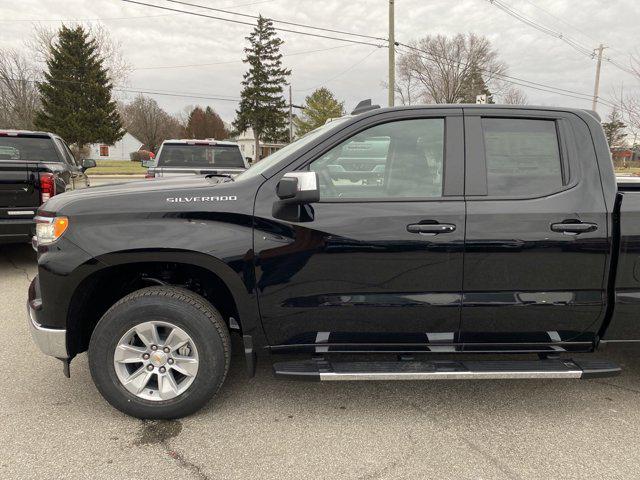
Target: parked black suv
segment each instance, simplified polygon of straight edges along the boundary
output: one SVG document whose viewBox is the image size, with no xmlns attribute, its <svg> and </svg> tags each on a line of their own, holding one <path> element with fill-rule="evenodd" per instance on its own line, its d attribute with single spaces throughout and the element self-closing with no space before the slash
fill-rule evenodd
<svg viewBox="0 0 640 480">
<path fill-rule="evenodd" d="M 640 196 L 635 185 L 617 185 L 605 136 L 596 113 L 574 109 L 472 105 L 433 105 L 372 110 L 330 122 L 232 178 L 198 176 L 102 187 L 53 197 L 38 212 L 38 275 L 29 290 L 29 322 L 35 340 L 44 352 L 63 360 L 67 372 L 71 358 L 88 349 L 91 373 L 100 392 L 112 405 L 131 415 L 146 418 L 174 418 L 197 411 L 222 385 L 230 364 L 230 332 L 241 334 L 249 373 L 253 373 L 258 353 L 284 355 L 273 367 L 277 376 L 323 380 L 585 378 L 617 374 L 621 368 L 607 360 L 572 360 L 572 352 L 592 352 L 607 342 L 640 341 L 637 313 L 640 306 Z M 347 179 L 333 165 L 357 149 L 363 164 L 381 165 L 373 179 L 370 169 L 353 169 Z M 479 361 L 460 360 L 460 353 L 482 353 L 491 359 Z M 501 356 L 520 353 L 534 357 L 515 361 Z M 383 142 L 386 148 L 360 148 Z"/>
<path fill-rule="evenodd" d="M 35 229 L 33 218 L 38 207 L 54 195 L 70 190 L 88 187 L 89 182 L 84 170 L 95 166 L 94 160 L 85 160 L 82 165 L 78 164 L 65 142 L 59 136 L 44 132 L 0 130 L 0 243 L 17 243 L 30 241 Z"/>
</svg>

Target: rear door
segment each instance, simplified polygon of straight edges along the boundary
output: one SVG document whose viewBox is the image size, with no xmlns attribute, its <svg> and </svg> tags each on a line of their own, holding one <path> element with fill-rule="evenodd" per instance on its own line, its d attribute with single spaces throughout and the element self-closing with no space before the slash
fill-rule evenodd
<svg viewBox="0 0 640 480">
<path fill-rule="evenodd" d="M 465 185 L 467 212 L 461 335 L 466 349 L 487 348 L 487 343 L 496 344 L 499 349 L 518 343 L 553 344 L 553 349 L 563 349 L 569 341 L 591 342 L 604 311 L 604 276 L 609 250 L 605 203 L 596 160 L 587 126 L 577 117 L 569 113 L 480 109 L 465 109 L 466 175 Z"/>
</svg>

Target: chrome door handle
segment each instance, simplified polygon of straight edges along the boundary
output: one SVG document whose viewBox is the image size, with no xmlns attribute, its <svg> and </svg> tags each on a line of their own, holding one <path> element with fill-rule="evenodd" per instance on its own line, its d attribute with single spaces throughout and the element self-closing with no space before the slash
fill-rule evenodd
<svg viewBox="0 0 640 480">
<path fill-rule="evenodd" d="M 597 230 L 598 225 L 594 223 L 584 222 L 570 222 L 566 221 L 559 223 L 554 223 L 550 225 L 551 230 L 555 232 L 562 233 L 570 235 L 576 235 L 582 233 L 592 232 Z"/>
<path fill-rule="evenodd" d="M 428 223 L 419 223 L 407 225 L 407 231 L 411 233 L 416 233 L 430 235 L 434 235 L 446 233 L 450 233 L 456 230 L 456 225 L 452 224 Z"/>
</svg>

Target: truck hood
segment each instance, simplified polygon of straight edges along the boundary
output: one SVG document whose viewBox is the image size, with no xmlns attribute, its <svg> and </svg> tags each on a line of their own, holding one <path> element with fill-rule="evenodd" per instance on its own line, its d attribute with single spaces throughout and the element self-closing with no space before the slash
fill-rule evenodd
<svg viewBox="0 0 640 480">
<path fill-rule="evenodd" d="M 240 197 L 244 199 L 255 196 L 256 187 L 245 182 L 232 182 L 220 177 L 194 177 L 179 177 L 164 179 L 137 181 L 103 186 L 68 192 L 54 196 L 40 208 L 41 212 L 67 215 L 148 212 L 171 212 L 179 205 L 181 210 L 187 209 L 190 204 L 201 210 L 220 209 L 219 205 L 238 201 Z"/>
</svg>

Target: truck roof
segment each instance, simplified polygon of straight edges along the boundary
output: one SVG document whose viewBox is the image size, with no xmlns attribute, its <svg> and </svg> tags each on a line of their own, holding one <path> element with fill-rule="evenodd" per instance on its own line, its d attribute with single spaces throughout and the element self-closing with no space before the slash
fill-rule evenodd
<svg viewBox="0 0 640 480">
<path fill-rule="evenodd" d="M 234 146 L 238 146 L 238 143 L 229 141 L 225 141 L 212 139 L 169 139 L 164 141 L 163 140 L 163 144 L 168 143 L 191 144 L 200 144 L 219 145 Z"/>
<path fill-rule="evenodd" d="M 9 129 L 0 129 L 0 135 L 5 136 L 9 136 L 32 135 L 37 135 L 42 136 L 55 137 L 56 135 L 50 132 L 38 131 L 25 130 Z"/>
</svg>

